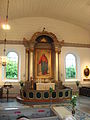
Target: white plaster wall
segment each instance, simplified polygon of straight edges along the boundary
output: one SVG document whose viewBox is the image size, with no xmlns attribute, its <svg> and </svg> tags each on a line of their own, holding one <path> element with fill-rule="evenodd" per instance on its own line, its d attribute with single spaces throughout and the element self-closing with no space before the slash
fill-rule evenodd
<svg viewBox="0 0 90 120">
<path fill-rule="evenodd" d="M 71 87 L 75 88 L 76 84 L 75 86 L 75 82 L 65 82 L 65 77 L 64 79 L 65 73 L 64 74 L 65 59 L 65 55 L 68 53 L 74 53 L 79 60 L 80 57 L 80 64 L 79 73 L 82 73 L 78 75 L 81 75 L 78 77 L 81 82 L 82 85 L 85 85 L 90 86 L 90 82 L 87 82 L 83 81 L 84 77 L 83 71 L 86 66 L 88 66 L 90 69 L 90 56 L 89 54 L 90 48 L 86 48 L 70 47 L 62 47 L 61 52 L 61 56 L 60 54 L 61 58 L 60 56 L 60 61 L 59 61 L 61 65 L 60 68 L 60 75 L 61 75 L 60 77 L 63 82 L 63 84 L 64 84 Z M 11 50 L 17 51 L 19 53 L 21 62 L 21 70 L 20 68 L 21 74 L 21 80 L 25 80 L 24 76 L 25 72 L 25 47 L 22 45 L 18 46 L 20 45 L 7 45 L 7 52 Z M 14 86 L 15 87 L 10 90 L 10 94 L 11 96 L 16 95 L 19 93 L 19 83 L 13 82 L 12 83 Z M 3 45 L 0 45 L 0 55 L 2 55 L 3 51 Z M 0 85 L 1 87 L 4 83 L 1 78 L 1 76 L 2 74 L 0 74 Z M 1 63 L 0 65 L 0 73 L 3 73 L 2 72 L 1 67 Z M 88 78 L 90 79 L 90 75 Z M 6 92 L 4 89 L 4 93 Z"/>
<path fill-rule="evenodd" d="M 9 22 L 11 26 L 11 30 L 9 31 L 7 31 L 6 35 L 8 40 L 23 40 L 23 36 L 24 37 L 28 39 L 30 39 L 33 34 L 38 31 L 42 31 L 44 26 L 46 29 L 46 31 L 49 31 L 57 35 L 58 40 L 63 40 L 61 39 L 65 40 L 65 42 L 83 43 L 90 43 L 90 35 L 87 30 L 84 29 L 80 27 L 70 23 L 63 21 L 55 20 L 57 19 L 52 19 L 44 17 L 30 17 L 32 18 L 27 17 L 29 18 L 25 17 L 27 18 L 17 19 L 10 21 Z M 1 30 L 0 31 L 0 39 L 2 39 L 2 41 L 5 37 L 5 31 Z"/>
<path fill-rule="evenodd" d="M 59 21 L 54 19 L 50 19 L 45 17 L 38 17 L 36 18 L 26 18 L 18 19 L 10 21 L 9 21 L 11 26 L 11 30 L 6 32 L 6 36 L 7 40 L 23 40 L 23 36 L 24 37 L 29 40 L 35 32 L 40 31 L 42 31 L 44 26 L 46 29 L 46 31 L 49 31 L 55 34 L 59 41 L 60 40 L 64 40 L 66 42 L 83 43 L 85 44 L 88 43 L 90 44 L 90 36 L 87 30 L 84 29 L 80 27 L 73 24 L 68 23 L 63 21 Z M 72 52 L 76 54 L 80 57 L 80 68 L 81 74 L 80 79 L 83 85 L 84 84 L 90 84 L 90 82 L 84 82 L 82 81 L 84 77 L 83 74 L 83 70 L 86 65 L 88 65 L 90 68 L 90 57 L 89 53 L 90 49 L 88 48 L 82 48 L 66 47 L 62 47 L 62 51 L 60 56 L 61 60 L 60 59 L 61 68 L 60 70 L 61 74 L 60 78 L 65 84 L 73 84 L 72 82 L 70 83 L 69 82 L 67 83 L 64 81 L 64 58 L 66 53 L 68 52 Z M 25 69 L 25 49 L 23 45 L 7 45 L 7 53 L 10 50 L 15 50 L 19 55 L 21 63 L 20 74 L 21 72 L 20 78 L 21 80 L 24 79 Z M 19 93 L 19 83 L 11 83 L 14 85 L 14 89 L 12 89 L 12 93 L 14 92 Z M 5 31 L 4 31 L 0 29 L 0 40 L 4 40 L 5 38 Z M 1 65 L 0 63 L 0 85 L 1 87 L 4 83 L 1 78 L 2 74 Z M 0 55 L 4 54 L 3 53 L 3 45 L 0 45 Z M 75 85 L 75 82 L 74 83 Z"/>
<path fill-rule="evenodd" d="M 78 78 L 80 81 L 82 85 L 89 85 L 90 87 L 90 80 L 89 82 L 87 81 L 83 81 L 83 80 L 85 77 L 83 73 L 84 70 L 86 66 L 88 66 L 90 70 L 90 53 L 89 55 L 90 48 L 82 48 L 78 47 L 80 48 L 76 47 L 62 47 L 61 52 L 61 65 L 63 66 L 60 67 L 61 75 L 61 79 L 65 85 L 69 85 L 72 84 L 70 85 L 74 84 L 75 86 L 75 82 L 66 82 L 65 79 L 65 70 L 64 72 L 65 66 L 65 57 L 67 53 L 74 53 L 72 54 L 76 55 L 77 59 L 78 58 L 77 60 L 81 59 L 80 60 L 80 62 L 78 66 L 79 69 L 78 70 L 79 75 Z M 88 78 L 89 80 L 90 78 L 90 74 Z"/>
<path fill-rule="evenodd" d="M 17 52 L 19 56 L 20 70 L 20 80 L 25 80 L 25 47 L 22 45 L 6 45 L 6 50 L 7 54 L 9 51 L 13 51 Z M 13 82 L 13 79 L 11 83 L 14 87 L 15 88 L 10 89 L 10 95 L 11 93 L 13 97 L 14 94 L 18 94 L 19 93 L 19 89 L 20 85 L 19 87 L 19 81 L 17 82 Z M 5 81 L 3 80 L 2 79 L 2 66 L 0 63 L 0 86 L 4 86 L 3 85 Z M 0 45 L 0 56 L 4 55 L 3 54 L 3 46 L 5 45 Z M 6 93 L 5 89 L 4 88 L 4 93 Z"/>
</svg>

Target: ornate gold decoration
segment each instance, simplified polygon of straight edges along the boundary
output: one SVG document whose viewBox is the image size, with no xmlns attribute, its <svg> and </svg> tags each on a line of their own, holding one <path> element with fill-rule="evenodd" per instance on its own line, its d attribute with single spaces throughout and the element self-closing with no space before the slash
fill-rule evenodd
<svg viewBox="0 0 90 120">
<path fill-rule="evenodd" d="M 44 38 L 40 40 L 42 41 L 40 42 L 44 42 L 44 43 L 48 41 Z"/>
<path fill-rule="evenodd" d="M 86 68 L 84 70 L 84 75 L 87 79 L 89 75 L 89 69 L 87 65 Z"/>
</svg>

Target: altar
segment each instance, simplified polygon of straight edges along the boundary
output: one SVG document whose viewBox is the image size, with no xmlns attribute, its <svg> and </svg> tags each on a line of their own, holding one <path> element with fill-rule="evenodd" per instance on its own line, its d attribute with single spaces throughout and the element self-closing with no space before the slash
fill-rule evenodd
<svg viewBox="0 0 90 120">
<path fill-rule="evenodd" d="M 70 100 L 72 95 L 72 89 L 69 88 L 64 86 L 60 78 L 61 73 L 60 72 L 60 59 L 61 45 L 62 45 L 64 41 L 58 41 L 57 37 L 53 33 L 45 31 L 45 27 L 43 30 L 44 31 L 34 33 L 30 40 L 28 40 L 24 38 L 23 42 L 26 50 L 25 51 L 26 64 L 25 73 L 25 78 L 26 80 L 23 86 L 20 91 L 20 98 L 18 98 L 19 101 L 25 103 L 31 102 L 34 103 L 39 102 L 43 103 L 42 102 L 46 103 L 46 102 L 50 103 L 52 99 L 52 102 L 58 102 L 66 100 Z M 51 92 L 50 90 L 50 86 L 53 90 Z"/>
<path fill-rule="evenodd" d="M 51 87 L 54 91 L 55 89 L 55 83 L 36 83 L 36 90 L 49 90 L 50 88 Z"/>
</svg>

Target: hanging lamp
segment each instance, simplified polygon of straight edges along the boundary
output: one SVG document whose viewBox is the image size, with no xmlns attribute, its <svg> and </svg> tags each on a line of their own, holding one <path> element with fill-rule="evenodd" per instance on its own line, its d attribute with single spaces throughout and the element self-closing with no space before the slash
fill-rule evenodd
<svg viewBox="0 0 90 120">
<path fill-rule="evenodd" d="M 3 49 L 4 55 L 0 58 L 2 58 L 2 66 L 6 66 L 7 59 L 6 52 L 6 39 L 5 37 L 4 44 L 4 51 Z"/>
<path fill-rule="evenodd" d="M 7 10 L 6 17 L 5 21 L 1 26 L 3 30 L 10 30 L 11 27 L 10 26 L 8 23 L 8 16 L 9 4 L 9 0 L 7 2 Z"/>
</svg>

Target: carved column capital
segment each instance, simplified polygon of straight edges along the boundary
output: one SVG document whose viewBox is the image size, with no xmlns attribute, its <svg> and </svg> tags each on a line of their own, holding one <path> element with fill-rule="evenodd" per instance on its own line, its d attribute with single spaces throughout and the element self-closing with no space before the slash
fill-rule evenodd
<svg viewBox="0 0 90 120">
<path fill-rule="evenodd" d="M 30 48 L 30 52 L 34 52 L 34 48 Z"/>
<path fill-rule="evenodd" d="M 55 46 L 55 52 L 60 53 L 61 51 L 61 45 L 58 43 L 57 43 L 53 46 Z"/>
<path fill-rule="evenodd" d="M 28 40 L 25 38 L 23 38 L 23 43 L 26 48 L 29 48 L 29 40 Z"/>
<path fill-rule="evenodd" d="M 59 54 L 60 54 L 61 50 L 61 48 L 55 47 L 55 52 Z"/>
<path fill-rule="evenodd" d="M 29 45 L 30 51 L 30 52 L 34 52 L 34 48 L 36 43 L 35 41 L 33 42 L 31 41 Z"/>
<path fill-rule="evenodd" d="M 26 48 L 26 53 L 30 52 L 29 51 L 29 48 Z"/>
</svg>

